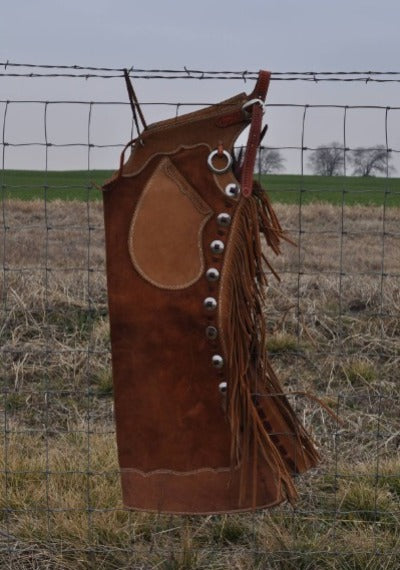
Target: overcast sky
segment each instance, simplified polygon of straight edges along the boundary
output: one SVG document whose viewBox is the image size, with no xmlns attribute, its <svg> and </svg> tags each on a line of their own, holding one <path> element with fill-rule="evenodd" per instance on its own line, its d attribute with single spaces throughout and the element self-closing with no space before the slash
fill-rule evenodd
<svg viewBox="0 0 400 570">
<path fill-rule="evenodd" d="M 2 2 L 0 30 L 1 56 L 13 60 L 71 64 L 76 63 L 110 66 L 133 65 L 146 67 L 191 66 L 221 68 L 255 68 L 267 66 L 273 70 L 332 69 L 393 69 L 398 66 L 399 40 L 398 30 L 400 11 L 398 0 L 203 0 L 199 1 L 163 0 L 11 0 Z"/>
<path fill-rule="evenodd" d="M 191 68 L 219 70 L 254 70 L 265 68 L 273 71 L 399 71 L 399 38 L 400 0 L 246 0 L 204 0 L 195 2 L 176 0 L 9 0 L 3 3 L 0 15 L 0 61 L 46 64 L 75 64 L 93 66 L 152 68 Z M 400 105 L 400 84 L 317 84 L 272 82 L 268 102 L 273 103 L 376 105 Z M 126 100 L 122 80 L 12 79 L 0 76 L 0 99 Z M 140 81 L 135 85 L 142 101 L 214 102 L 243 90 L 249 91 L 252 84 L 241 81 Z M 384 112 L 349 113 L 349 145 L 367 145 L 384 143 Z M 299 143 L 300 114 L 294 110 L 277 109 L 266 112 L 270 127 L 267 144 L 281 146 Z M 315 111 L 307 119 L 308 146 L 315 146 L 342 138 L 342 115 L 334 110 Z M 30 132 L 31 139 L 38 139 L 42 117 L 34 117 L 33 107 L 11 109 L 6 124 L 8 136 L 20 140 Z M 92 121 L 100 142 L 123 143 L 128 135 L 128 120 L 124 133 L 121 125 L 130 115 L 108 114 L 99 109 Z M 49 117 L 53 122 L 53 136 L 82 138 L 79 129 L 83 129 L 85 111 L 57 107 Z M 400 112 L 391 111 L 390 116 L 390 146 L 400 148 Z M 93 158 L 93 167 L 114 167 L 114 153 L 109 155 L 101 154 Z M 150 119 L 165 117 L 171 109 L 149 109 Z M 290 153 L 286 156 L 288 169 L 295 172 L 299 159 Z M 17 159 L 28 168 L 32 167 L 32 157 L 21 151 Z M 14 167 L 18 156 L 8 152 L 6 167 Z M 53 157 L 54 167 L 61 167 L 65 159 Z"/>
</svg>

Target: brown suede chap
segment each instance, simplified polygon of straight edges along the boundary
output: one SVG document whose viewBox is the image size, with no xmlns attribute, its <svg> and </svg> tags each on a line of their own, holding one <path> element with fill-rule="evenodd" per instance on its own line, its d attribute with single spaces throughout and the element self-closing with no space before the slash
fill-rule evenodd
<svg viewBox="0 0 400 570">
<path fill-rule="evenodd" d="M 228 184 L 241 185 L 230 167 L 225 173 L 216 173 L 206 164 L 211 151 L 219 149 L 211 162 L 218 170 L 223 168 L 238 136 L 252 120 L 252 106 L 241 109 L 247 101 L 265 96 L 269 76 L 265 71 L 252 94 L 240 94 L 218 105 L 174 119 L 150 125 L 134 145 L 129 159 L 104 187 L 107 271 L 117 438 L 124 504 L 127 508 L 172 513 L 221 513 L 273 506 L 286 499 L 296 499 L 292 476 L 317 464 L 318 456 L 308 435 L 300 424 L 282 391 L 265 355 L 262 299 L 265 282 L 261 270 L 260 232 L 264 233 L 273 249 L 277 250 L 281 229 L 263 193 L 258 189 L 248 196 L 226 194 Z M 209 268 L 218 270 L 217 278 L 210 281 Z M 228 223 L 221 223 L 220 213 L 229 214 Z"/>
</svg>

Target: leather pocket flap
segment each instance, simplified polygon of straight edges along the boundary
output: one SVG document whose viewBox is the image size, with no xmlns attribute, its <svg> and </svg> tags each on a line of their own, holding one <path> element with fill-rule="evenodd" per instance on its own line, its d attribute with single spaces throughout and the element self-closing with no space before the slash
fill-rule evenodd
<svg viewBox="0 0 400 570">
<path fill-rule="evenodd" d="M 133 265 L 143 278 L 158 287 L 168 289 L 184 289 L 198 280 L 204 269 L 204 258 L 202 248 L 202 230 L 213 212 L 177 169 L 169 158 L 165 157 L 159 164 L 148 181 L 140 198 L 130 226 L 129 241 L 129 251 Z"/>
</svg>

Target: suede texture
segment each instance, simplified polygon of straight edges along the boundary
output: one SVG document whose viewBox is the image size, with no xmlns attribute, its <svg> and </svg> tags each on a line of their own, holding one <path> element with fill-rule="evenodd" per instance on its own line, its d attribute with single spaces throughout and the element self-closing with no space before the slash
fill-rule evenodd
<svg viewBox="0 0 400 570">
<path fill-rule="evenodd" d="M 113 371 L 119 456 L 122 469 L 132 467 L 145 471 L 163 469 L 186 471 L 202 468 L 229 468 L 229 426 L 222 408 L 223 397 L 217 387 L 225 375 L 212 367 L 212 354 L 221 353 L 219 338 L 212 342 L 206 338 L 205 330 L 208 325 L 217 325 L 217 310 L 209 311 L 203 307 L 203 300 L 210 296 L 218 297 L 218 284 L 209 283 L 203 273 L 195 283 L 183 289 L 169 290 L 155 286 L 144 279 L 133 266 L 128 247 L 130 227 L 141 193 L 163 159 L 157 156 L 140 174 L 132 178 L 121 178 L 116 188 L 104 193 L 104 206 L 107 241 L 107 264 Z M 205 223 L 202 232 L 202 247 L 205 267 L 215 267 L 222 271 L 223 256 L 211 253 L 210 244 L 214 239 L 226 240 L 228 230 L 216 228 L 215 213 L 234 210 L 236 201 L 226 197 L 220 189 L 216 193 L 212 173 L 207 167 L 208 148 L 203 146 L 190 150 L 182 150 L 169 157 L 183 176 L 189 175 L 192 188 L 205 187 L 199 194 L 215 215 Z M 206 437 L 211 425 L 215 436 L 210 442 Z M 158 227 L 150 218 L 148 224 L 156 234 Z M 178 210 L 175 214 L 178 225 L 180 214 Z M 175 275 L 175 269 L 172 265 L 170 271 Z M 165 207 L 168 212 L 170 205 L 166 202 Z"/>
<path fill-rule="evenodd" d="M 222 276 L 232 238 L 232 227 L 222 227 L 217 222 L 217 215 L 225 211 L 234 220 L 244 196 L 230 199 L 223 190 L 228 182 L 239 184 L 231 170 L 218 176 L 207 167 L 207 156 L 219 145 L 231 153 L 236 138 L 249 123 L 249 116 L 241 112 L 241 107 L 251 96 L 241 94 L 220 104 L 195 113 L 153 125 L 142 133 L 142 145 L 138 140 L 124 168 L 103 186 L 108 290 L 117 440 L 124 503 L 127 508 L 171 513 L 215 513 L 239 511 L 272 506 L 286 498 L 278 466 L 267 464 L 255 444 L 244 461 L 256 465 L 241 494 L 243 462 L 232 462 L 231 450 L 232 432 L 226 411 L 230 392 L 221 393 L 220 382 L 230 383 L 225 334 L 230 308 L 230 287 L 206 279 L 205 270 L 216 267 Z M 298 459 L 299 438 L 293 433 L 292 424 L 284 418 L 276 398 L 263 391 L 264 383 L 260 378 L 259 417 L 291 473 L 304 471 L 313 465 L 313 461 Z M 210 246 L 213 240 L 221 240 L 226 248 L 223 253 L 213 253 Z M 217 353 L 225 359 L 225 365 L 220 369 L 213 367 L 212 358 Z M 215 309 L 207 309 L 202 302 L 208 297 L 216 298 L 218 304 Z M 216 327 L 218 334 L 214 340 L 204 333 L 209 325 Z M 224 159 L 216 157 L 215 166 L 223 165 Z"/>
</svg>

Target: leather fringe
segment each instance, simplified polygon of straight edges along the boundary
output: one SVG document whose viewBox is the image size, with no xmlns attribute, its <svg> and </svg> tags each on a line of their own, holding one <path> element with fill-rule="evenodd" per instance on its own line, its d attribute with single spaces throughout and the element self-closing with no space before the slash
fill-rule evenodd
<svg viewBox="0 0 400 570">
<path fill-rule="evenodd" d="M 267 281 L 264 269 L 265 265 L 279 279 L 262 250 L 260 234 L 264 236 L 267 244 L 275 254 L 279 254 L 281 240 L 291 241 L 285 235 L 266 194 L 259 185 L 255 182 L 252 195 L 240 202 L 236 227 L 232 229 L 232 261 L 229 286 L 232 302 L 228 327 L 226 334 L 229 370 L 228 415 L 232 433 L 231 452 L 231 467 L 241 465 L 241 474 L 239 503 L 241 505 L 251 482 L 253 505 L 256 505 L 256 486 L 258 463 L 261 459 L 268 467 L 277 486 L 282 486 L 287 499 L 293 504 L 297 496 L 291 473 L 276 444 L 276 437 L 266 429 L 257 407 L 257 394 L 267 394 L 284 418 L 296 440 L 298 451 L 304 464 L 310 466 L 317 464 L 318 455 L 310 438 L 296 416 L 285 395 L 271 366 L 266 353 L 266 327 L 263 313 Z"/>
</svg>

